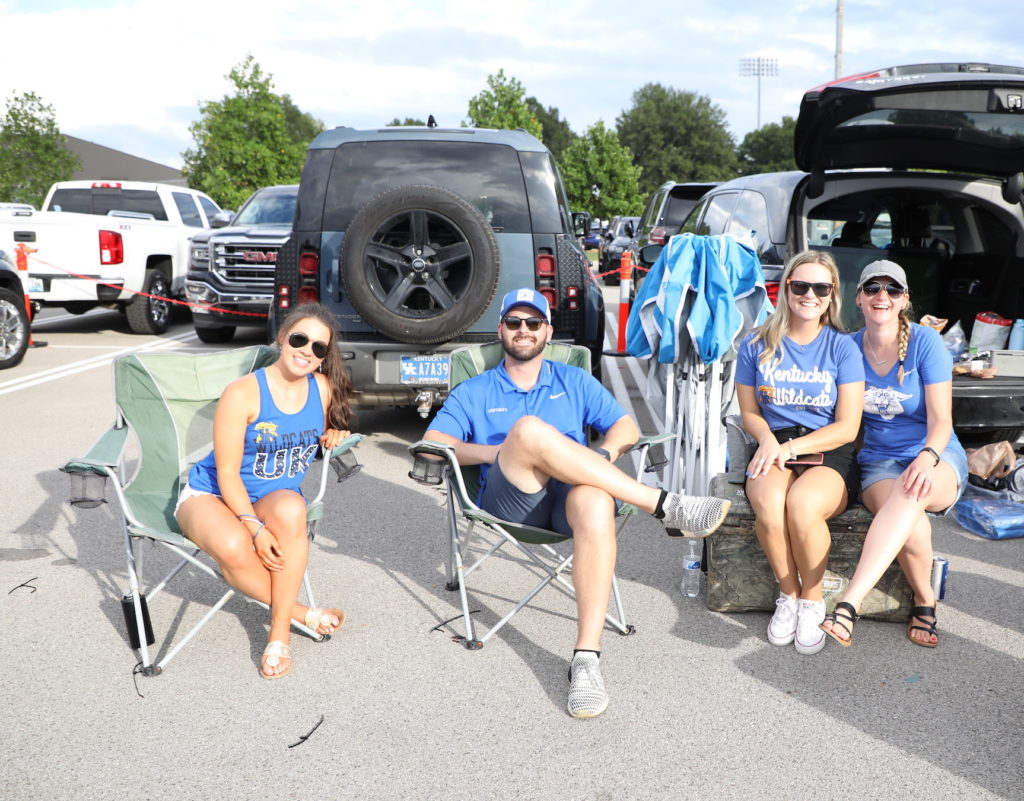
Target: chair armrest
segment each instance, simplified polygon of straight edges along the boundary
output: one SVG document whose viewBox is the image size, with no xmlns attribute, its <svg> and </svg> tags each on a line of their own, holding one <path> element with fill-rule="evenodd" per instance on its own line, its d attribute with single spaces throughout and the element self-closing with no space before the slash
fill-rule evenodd
<svg viewBox="0 0 1024 801">
<path fill-rule="evenodd" d="M 85 456 L 70 460 L 63 465 L 60 470 L 67 473 L 82 473 L 89 472 L 106 476 L 114 476 L 118 467 L 121 463 L 129 429 L 126 425 L 119 428 L 111 428 L 97 439 Z"/>
<path fill-rule="evenodd" d="M 326 492 L 328 476 L 328 466 L 333 469 L 339 483 L 358 473 L 362 468 L 352 450 L 364 437 L 359 434 L 352 434 L 343 440 L 328 453 L 321 447 L 321 453 L 324 463 L 320 477 L 317 495 L 309 503 L 309 507 L 314 507 L 321 502 Z"/>
<path fill-rule="evenodd" d="M 675 435 L 671 433 L 663 433 L 655 435 L 642 436 L 629 451 L 637 450 L 674 439 Z"/>
</svg>

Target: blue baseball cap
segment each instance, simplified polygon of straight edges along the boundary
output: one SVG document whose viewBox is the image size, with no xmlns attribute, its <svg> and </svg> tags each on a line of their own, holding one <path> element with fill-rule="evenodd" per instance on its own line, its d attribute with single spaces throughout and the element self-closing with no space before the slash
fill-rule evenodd
<svg viewBox="0 0 1024 801">
<path fill-rule="evenodd" d="M 531 288 L 520 288 L 509 292 L 504 296 L 501 307 L 500 318 L 504 318 L 511 308 L 522 305 L 530 306 L 539 312 L 547 322 L 551 323 L 551 316 L 548 302 L 542 294 Z"/>
</svg>

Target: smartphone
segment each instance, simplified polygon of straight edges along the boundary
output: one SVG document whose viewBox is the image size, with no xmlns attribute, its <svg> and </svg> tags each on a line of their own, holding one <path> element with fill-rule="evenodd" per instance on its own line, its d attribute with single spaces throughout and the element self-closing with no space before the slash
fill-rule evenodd
<svg viewBox="0 0 1024 801">
<path fill-rule="evenodd" d="M 822 453 L 811 453 L 798 456 L 794 459 L 788 460 L 784 463 L 787 465 L 800 466 L 809 466 L 822 465 L 824 454 Z"/>
</svg>

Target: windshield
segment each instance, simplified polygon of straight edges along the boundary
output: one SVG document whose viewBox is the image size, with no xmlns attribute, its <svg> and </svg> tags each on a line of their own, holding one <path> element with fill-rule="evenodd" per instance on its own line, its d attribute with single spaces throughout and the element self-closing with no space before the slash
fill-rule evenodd
<svg viewBox="0 0 1024 801">
<path fill-rule="evenodd" d="M 240 226 L 247 225 L 285 225 L 290 226 L 294 217 L 297 194 L 297 190 L 290 192 L 268 192 L 258 193 L 252 197 L 238 213 L 231 224 Z"/>
</svg>

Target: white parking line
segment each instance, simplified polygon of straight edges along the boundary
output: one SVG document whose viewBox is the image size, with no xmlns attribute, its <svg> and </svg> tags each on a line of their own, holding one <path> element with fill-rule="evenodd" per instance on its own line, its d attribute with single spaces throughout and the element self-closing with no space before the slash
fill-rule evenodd
<svg viewBox="0 0 1024 801">
<path fill-rule="evenodd" d="M 88 370 L 109 365 L 118 356 L 135 352 L 144 352 L 163 349 L 177 345 L 184 341 L 197 341 L 194 331 L 167 337 L 141 346 L 125 348 L 110 353 L 92 357 L 83 360 L 0 383 L 0 396 L 64 378 Z"/>
</svg>

